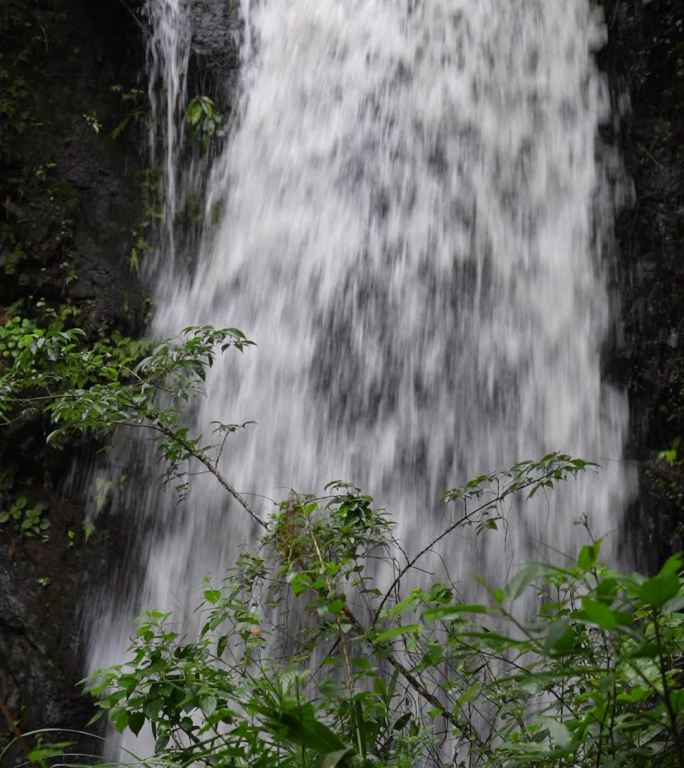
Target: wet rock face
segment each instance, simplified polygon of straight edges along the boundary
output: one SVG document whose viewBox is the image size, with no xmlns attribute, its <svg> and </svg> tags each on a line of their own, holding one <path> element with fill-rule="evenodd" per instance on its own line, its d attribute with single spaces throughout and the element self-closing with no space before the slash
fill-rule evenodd
<svg viewBox="0 0 684 768">
<path fill-rule="evenodd" d="M 629 515 L 629 533 L 640 566 L 653 568 L 665 555 L 683 546 L 682 529 L 684 522 L 684 465 L 670 466 L 657 458 L 659 452 L 672 446 L 674 440 L 684 437 L 684 5 L 678 0 L 609 0 L 605 4 L 611 42 L 603 55 L 617 94 L 629 93 L 630 105 L 622 120 L 620 140 L 628 173 L 633 181 L 635 194 L 633 203 L 620 217 L 617 230 L 621 249 L 619 272 L 625 340 L 617 360 L 620 381 L 629 393 L 631 412 L 630 458 L 639 462 L 640 494 Z M 684 444 L 678 449 L 678 459 L 684 458 Z"/>
<path fill-rule="evenodd" d="M 197 92 L 215 92 L 223 95 L 227 101 L 236 88 L 240 60 L 239 43 L 241 31 L 241 25 L 238 13 L 238 2 L 223 0 L 219 2 L 203 0 L 191 0 L 190 6 L 192 26 L 192 46 L 191 78 L 195 80 Z"/>
<path fill-rule="evenodd" d="M 140 214 L 140 185 L 135 176 L 140 169 L 139 141 L 133 119 L 128 130 L 113 138 L 112 132 L 135 106 L 123 98 L 137 86 L 142 61 L 140 29 L 120 2 L 107 0 L 94 3 L 83 0 L 29 0 L 0 5 L 3 23 L 0 29 L 0 68 L 7 101 L 3 101 L 0 134 L 0 191 L 5 213 L 0 218 L 0 301 L 6 305 L 19 298 L 41 299 L 55 303 L 72 299 L 83 312 L 84 321 L 94 324 L 101 321 L 129 330 L 135 326 L 142 293 L 139 281 L 129 273 L 127 258 L 133 240 L 132 229 Z"/>
<path fill-rule="evenodd" d="M 131 253 L 136 246 L 141 262 L 155 212 L 147 210 L 158 203 L 159 175 L 147 167 L 146 92 L 143 0 L 0 0 L 0 231 L 0 321 L 7 320 L 10 305 L 23 301 L 19 314 L 38 305 L 51 307 L 94 336 L 116 330 L 133 336 L 144 328 L 145 286 L 132 266 Z M 84 728 L 93 714 L 92 702 L 80 692 L 77 682 L 83 675 L 82 610 L 99 593 L 91 587 L 106 583 L 109 566 L 130 543 L 136 532 L 124 520 L 100 516 L 97 529 L 88 539 L 83 530 L 84 501 L 64 479 L 88 468 L 94 446 L 74 445 L 62 453 L 45 449 L 46 425 L 34 421 L 0 436 L 0 511 L 21 493 L 30 504 L 43 503 L 50 521 L 49 540 L 22 536 L 10 526 L 0 526 L 0 751 L 16 729 L 27 731 L 37 728 Z M 236 3 L 219 0 L 189 0 L 193 27 L 189 93 L 213 95 L 227 118 L 238 75 L 240 27 Z M 3 766 L 23 761 L 30 739 L 0 760 Z M 78 744 L 86 751 L 99 752 L 98 742 Z M 9 489 L 1 472 L 9 467 L 13 478 Z"/>
<path fill-rule="evenodd" d="M 136 246 L 141 262 L 155 212 L 146 210 L 158 202 L 159 175 L 147 167 L 146 92 L 143 0 L 0 0 L 0 311 L 0 321 L 6 320 L 12 304 L 23 302 L 20 313 L 38 305 L 51 307 L 94 336 L 116 330 L 133 336 L 144 328 L 145 288 L 132 266 L 131 253 Z M 45 449 L 46 425 L 34 421 L 0 436 L 0 510 L 21 493 L 30 504 L 43 503 L 50 521 L 49 540 L 22 536 L 10 526 L 0 525 L 0 751 L 16 729 L 27 731 L 37 728 L 84 728 L 93 714 L 92 702 L 80 692 L 77 682 L 83 675 L 82 607 L 99 593 L 91 587 L 106 583 L 108 569 L 136 533 L 124 520 L 100 516 L 97 530 L 87 540 L 83 529 L 84 501 L 64 479 L 89 466 L 94 446 L 74 445 L 62 453 Z M 213 95 L 226 118 L 237 81 L 240 27 L 236 4 L 220 0 L 189 0 L 193 27 L 189 93 Z M 12 766 L 26 757 L 22 745 L 17 745 L 0 763 Z M 98 752 L 97 742 L 80 744 L 84 751 Z M 9 488 L 1 472 L 9 467 L 13 478 Z"/>
<path fill-rule="evenodd" d="M 9 715 L 18 720 L 18 730 L 25 732 L 35 728 L 94 729 L 86 726 L 94 711 L 90 698 L 82 695 L 77 683 L 83 676 L 82 661 L 80 607 L 89 598 L 89 586 L 105 579 L 109 562 L 116 557 L 126 534 L 112 525 L 101 527 L 87 543 L 83 538 L 83 508 L 57 492 L 36 488 L 33 492 L 48 504 L 50 515 L 49 541 L 3 537 L 0 549 L 0 695 Z M 100 747 L 95 739 L 88 740 L 66 733 L 58 737 L 77 742 L 78 748 L 96 754 Z M 23 760 L 22 747 L 16 747 L 2 764 L 10 766 Z M 4 716 L 0 721 L 0 744 L 4 746 L 8 737 L 8 725 Z M 33 739 L 26 738 L 25 747 L 33 747 Z M 55 466 L 49 469 L 56 471 L 61 467 Z"/>
<path fill-rule="evenodd" d="M 118 330 L 132 335 L 142 327 L 144 286 L 128 264 L 143 206 L 144 128 L 133 112 L 138 106 L 132 92 L 140 86 L 144 55 L 140 24 L 121 0 L 0 0 L 0 309 L 0 322 L 6 320 L 9 306 L 20 301 L 19 313 L 46 306 L 90 332 Z M 47 506 L 49 541 L 23 536 L 11 524 L 0 525 L 0 752 L 13 728 L 7 721 L 17 719 L 20 731 L 49 727 L 83 728 L 92 715 L 91 701 L 81 695 L 76 682 L 82 677 L 80 601 L 87 599 L 90 585 L 101 580 L 125 537 L 114 525 L 102 526 L 85 542 L 82 500 L 70 494 L 64 482 L 74 465 L 86 468 L 94 447 L 73 447 L 63 453 L 45 449 L 46 425 L 37 421 L 0 433 L 0 511 L 20 495 Z M 20 747 L 0 759 L 3 768 L 23 759 Z"/>
</svg>

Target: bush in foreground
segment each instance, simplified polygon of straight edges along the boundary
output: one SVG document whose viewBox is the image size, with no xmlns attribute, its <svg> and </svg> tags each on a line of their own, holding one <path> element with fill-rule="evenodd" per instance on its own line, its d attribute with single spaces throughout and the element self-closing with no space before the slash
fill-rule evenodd
<svg viewBox="0 0 684 768">
<path fill-rule="evenodd" d="M 487 585 L 487 602 L 464 603 L 445 568 L 439 579 L 417 578 L 421 560 L 460 526 L 473 526 L 479 534 L 497 526 L 512 495 L 530 495 L 584 471 L 590 464 L 558 453 L 477 479 L 444 495 L 447 503 L 460 505 L 461 512 L 428 546 L 410 556 L 393 537 L 393 520 L 357 488 L 336 482 L 320 497 L 292 494 L 269 520 L 259 517 L 224 476 L 218 462 L 224 440 L 240 426 L 218 423 L 212 444 L 188 432 L 181 407 L 201 392 L 206 367 L 212 364 L 218 347 L 244 349 L 251 344 L 237 329 L 217 330 L 207 327 L 186 329 L 180 338 L 162 343 L 140 362 L 94 359 L 77 332 L 25 335 L 17 341 L 11 364 L 0 377 L 0 416 L 9 421 L 36 410 L 55 425 L 49 440 L 59 441 L 74 432 L 107 432 L 123 426 L 152 430 L 171 478 L 184 493 L 187 463 L 199 462 L 257 524 L 261 538 L 240 556 L 222 584 L 205 586 L 199 631 L 184 635 L 168 613 L 148 612 L 134 634 L 128 663 L 102 671 L 88 686 L 117 730 L 151 733 L 155 756 L 126 761 L 149 766 L 276 766 L 321 767 L 449 765 L 462 766 L 676 766 L 684 768 L 682 667 L 684 587 L 679 556 L 672 556 L 654 578 L 618 573 L 601 564 L 598 539 L 583 547 L 571 567 L 531 563 L 505 585 Z M 79 760 L 63 745 L 42 745 L 27 756 L 28 763 L 63 765 Z M 390 574 L 390 587 L 381 591 L 376 573 Z"/>
</svg>

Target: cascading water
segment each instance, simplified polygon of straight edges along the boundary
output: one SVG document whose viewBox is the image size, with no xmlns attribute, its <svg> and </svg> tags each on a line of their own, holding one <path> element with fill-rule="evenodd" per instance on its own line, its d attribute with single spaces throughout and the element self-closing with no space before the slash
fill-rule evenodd
<svg viewBox="0 0 684 768">
<path fill-rule="evenodd" d="M 602 42 L 603 24 L 587 0 L 243 0 L 242 87 L 231 138 L 208 177 L 207 211 L 222 210 L 219 224 L 207 227 L 191 278 L 167 268 L 160 271 L 154 335 L 168 335 L 191 323 L 238 326 L 260 345 L 242 358 L 230 357 L 211 371 L 195 423 L 205 431 L 212 420 L 258 422 L 231 441 L 223 469 L 241 491 L 282 499 L 290 488 L 317 492 L 329 479 L 347 479 L 367 489 L 401 521 L 400 534 L 414 547 L 441 528 L 440 493 L 478 473 L 558 450 L 605 463 L 599 482 L 585 481 L 560 489 L 542 507 L 527 506 L 504 535 L 490 535 L 474 546 L 452 541 L 449 559 L 460 576 L 481 572 L 501 582 L 510 563 L 549 553 L 545 546 L 572 553 L 583 534 L 572 520 L 585 511 L 597 536 L 615 531 L 630 486 L 620 460 L 627 416 L 625 398 L 601 380 L 600 350 L 611 325 L 602 244 L 609 240 L 614 206 L 597 137 L 598 124 L 608 116 L 605 86 L 591 53 Z M 146 568 L 133 605 L 116 605 L 98 621 L 92 640 L 94 667 L 120 658 L 132 617 L 140 606 L 187 610 L 203 575 L 220 571 L 249 532 L 248 521 L 203 477 L 180 515 L 174 501 L 137 488 L 149 524 L 143 545 Z M 155 39 L 163 41 L 167 88 L 167 206 L 175 205 L 174 166 L 181 128 L 179 68 L 187 59 L 187 19 L 179 2 L 150 0 Z"/>
<path fill-rule="evenodd" d="M 187 91 L 187 71 L 189 58 L 191 29 L 183 0 L 149 0 L 146 6 L 150 24 L 151 33 L 148 42 L 149 96 L 151 109 L 150 130 L 150 146 L 153 164 L 156 159 L 157 146 L 161 146 L 163 155 L 161 162 L 165 200 L 160 233 L 160 250 L 173 268 L 176 254 L 175 219 L 179 206 L 179 186 L 182 182 L 178 161 L 184 134 L 184 107 Z"/>
</svg>

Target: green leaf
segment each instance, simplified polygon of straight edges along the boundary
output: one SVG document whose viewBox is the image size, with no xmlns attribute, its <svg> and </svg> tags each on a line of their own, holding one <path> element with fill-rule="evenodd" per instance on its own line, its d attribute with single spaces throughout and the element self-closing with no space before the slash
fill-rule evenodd
<svg viewBox="0 0 684 768">
<path fill-rule="evenodd" d="M 457 702 L 458 705 L 461 706 L 474 700 L 480 692 L 482 686 L 480 682 L 475 682 L 458 697 Z"/>
<path fill-rule="evenodd" d="M 601 629 L 610 630 L 614 629 L 618 623 L 615 612 L 603 603 L 587 598 L 583 598 L 582 603 L 582 610 L 574 613 L 575 618 L 584 619 L 599 626 Z"/>
<path fill-rule="evenodd" d="M 561 722 L 551 719 L 545 720 L 545 725 L 548 731 L 550 737 L 555 744 L 560 747 L 565 747 L 570 743 L 571 737 L 567 727 Z"/>
<path fill-rule="evenodd" d="M 337 750 L 326 755 L 323 761 L 322 768 L 337 768 L 342 765 L 346 757 L 354 754 L 354 750 L 350 748 Z"/>
<path fill-rule="evenodd" d="M 63 757 L 64 755 L 65 749 L 73 745 L 73 742 L 61 742 L 57 744 L 50 744 L 31 750 L 27 756 L 28 763 L 39 763 L 47 759 L 55 757 Z M 0 753 L 0 757 L 4 754 Z"/>
<path fill-rule="evenodd" d="M 505 589 L 507 597 L 511 600 L 515 600 L 522 596 L 527 589 L 542 572 L 543 570 L 541 566 L 535 563 L 531 563 L 525 567 L 512 579 L 506 584 Z"/>
<path fill-rule="evenodd" d="M 286 712 L 274 712 L 258 706 L 254 709 L 267 715 L 267 719 L 264 724 L 274 735 L 277 739 L 292 743 L 315 750 L 320 755 L 326 755 L 348 749 L 347 745 L 326 725 L 314 717 L 312 704 L 306 704 Z"/>
<path fill-rule="evenodd" d="M 662 607 L 662 612 L 666 614 L 680 612 L 684 607 L 684 595 L 678 595 L 673 598 L 667 601 Z"/>
<path fill-rule="evenodd" d="M 423 620 L 428 621 L 451 621 L 459 619 L 463 619 L 463 614 L 473 613 L 478 614 L 488 613 L 488 609 L 486 605 L 480 604 L 463 604 L 455 604 L 426 610 L 422 615 Z"/>
<path fill-rule="evenodd" d="M 202 710 L 206 717 L 210 717 L 217 708 L 217 699 L 213 696 L 205 696 L 200 701 L 200 706 Z"/>
<path fill-rule="evenodd" d="M 628 655 L 632 658 L 656 658 L 658 655 L 660 650 L 658 644 L 651 642 L 645 641 Z"/>
<path fill-rule="evenodd" d="M 674 711 L 678 712 L 682 712 L 684 709 L 684 690 L 680 690 L 670 691 L 670 701 Z"/>
<path fill-rule="evenodd" d="M 216 604 L 221 597 L 221 590 L 204 590 L 204 597 L 206 601 L 212 604 Z"/>
<path fill-rule="evenodd" d="M 145 715 L 149 720 L 153 721 L 157 720 L 162 710 L 164 702 L 159 698 L 154 698 L 146 701 L 143 710 Z"/>
<path fill-rule="evenodd" d="M 127 726 L 129 721 L 129 713 L 125 710 L 120 710 L 115 713 L 111 716 L 111 721 L 115 728 L 121 733 Z"/>
<path fill-rule="evenodd" d="M 547 633 L 544 646 L 545 652 L 551 655 L 566 655 L 574 652 L 576 647 L 576 638 L 574 630 L 571 626 L 569 617 L 563 617 L 550 624 Z"/>
<path fill-rule="evenodd" d="M 410 712 L 406 712 L 399 718 L 395 722 L 392 727 L 392 731 L 401 731 L 411 720 L 414 715 Z"/>
<path fill-rule="evenodd" d="M 128 720 L 128 726 L 131 731 L 137 736 L 142 728 L 144 724 L 145 720 L 145 715 L 141 712 L 134 712 L 130 714 Z"/>
<path fill-rule="evenodd" d="M 343 610 L 345 606 L 345 601 L 341 599 L 333 601 L 326 606 L 329 612 L 335 615 L 340 614 Z"/>
<path fill-rule="evenodd" d="M 286 577 L 286 583 L 289 584 L 295 596 L 301 595 L 311 587 L 311 580 L 308 573 L 299 571 L 291 570 Z"/>
<path fill-rule="evenodd" d="M 678 594 L 680 585 L 679 577 L 675 574 L 664 576 L 656 576 L 646 582 L 641 586 L 640 595 L 643 600 L 654 607 L 659 607 Z"/>
<path fill-rule="evenodd" d="M 167 732 L 158 737 L 155 743 L 155 752 L 158 754 L 164 750 L 169 742 L 170 736 Z"/>
<path fill-rule="evenodd" d="M 228 636 L 224 635 L 218 638 L 216 652 L 217 657 L 221 658 L 225 651 L 227 644 L 227 637 Z"/>
<path fill-rule="evenodd" d="M 609 604 L 613 602 L 618 589 L 618 583 L 616 579 L 611 576 L 600 581 L 596 588 L 596 594 L 602 602 Z"/>
<path fill-rule="evenodd" d="M 410 624 L 403 626 L 395 627 L 379 634 L 374 638 L 375 642 L 381 643 L 406 634 L 418 634 L 420 631 L 420 625 L 416 624 Z"/>
<path fill-rule="evenodd" d="M 188 105 L 186 113 L 186 119 L 189 124 L 193 126 L 198 124 L 202 116 L 203 110 L 201 101 L 198 99 L 193 99 Z"/>
<path fill-rule="evenodd" d="M 598 558 L 600 547 L 600 540 L 598 540 L 590 545 L 585 545 L 581 548 L 577 558 L 577 566 L 584 571 L 587 571 L 594 567 Z"/>
<path fill-rule="evenodd" d="M 679 572 L 682 568 L 682 553 L 675 553 L 666 560 L 659 572 L 659 576 L 670 576 Z"/>
</svg>

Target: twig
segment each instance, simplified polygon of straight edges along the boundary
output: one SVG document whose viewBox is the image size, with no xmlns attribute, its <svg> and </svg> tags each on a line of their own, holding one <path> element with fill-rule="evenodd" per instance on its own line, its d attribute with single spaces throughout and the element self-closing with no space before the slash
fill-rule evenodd
<svg viewBox="0 0 684 768">
<path fill-rule="evenodd" d="M 205 456 L 195 450 L 191 445 L 176 434 L 171 430 L 159 424 L 151 423 L 147 425 L 133 424 L 124 424 L 127 426 L 147 427 L 161 433 L 185 449 L 189 454 L 203 465 L 215 478 L 219 483 L 240 505 L 249 514 L 252 519 L 264 529 L 268 528 L 267 523 L 258 516 L 244 498 L 225 478 L 211 461 Z"/>
<path fill-rule="evenodd" d="M 145 27 L 140 19 L 126 1 L 127 0 L 119 0 L 120 5 L 126 10 L 142 32 L 145 33 Z"/>
<path fill-rule="evenodd" d="M 386 646 L 374 643 L 361 623 L 349 610 L 345 608 L 345 614 L 349 619 L 352 625 L 371 646 L 375 652 L 381 652 L 383 657 L 399 672 L 413 690 L 421 696 L 425 701 L 438 710 L 441 716 L 454 727 L 472 741 L 477 743 L 483 751 L 487 751 L 487 744 L 481 738 L 471 723 L 462 721 L 443 705 L 437 697 L 429 691 L 419 679 L 409 671 L 395 655 L 387 652 Z"/>
<path fill-rule="evenodd" d="M 492 499 L 484 503 L 465 515 L 447 528 L 414 556 L 400 571 L 382 598 L 373 618 L 373 623 L 376 622 L 386 602 L 403 577 L 415 564 L 419 559 L 432 550 L 435 545 L 458 527 L 471 520 L 476 514 L 501 503 L 507 496 L 511 495 L 553 476 L 557 469 L 552 469 L 538 477 L 528 479 L 522 483 L 514 482 Z"/>
<path fill-rule="evenodd" d="M 28 758 L 30 751 L 29 747 L 17 726 L 16 721 L 12 715 L 4 699 L 0 695 L 0 711 L 7 723 L 9 730 L 13 734 L 23 753 Z M 35 764 L 31 762 L 29 764 L 31 768 L 35 768 Z"/>
</svg>

